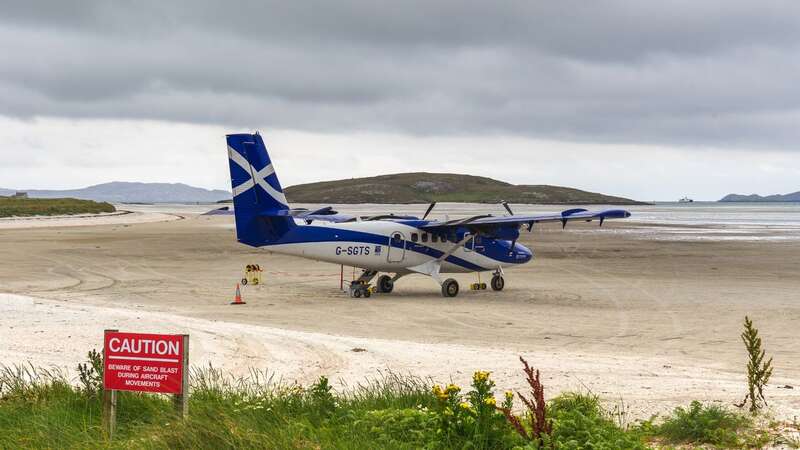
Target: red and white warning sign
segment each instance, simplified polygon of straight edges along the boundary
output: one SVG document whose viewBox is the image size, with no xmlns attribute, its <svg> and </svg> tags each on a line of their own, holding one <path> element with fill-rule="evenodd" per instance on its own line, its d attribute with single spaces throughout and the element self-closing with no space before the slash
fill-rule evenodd
<svg viewBox="0 0 800 450">
<path fill-rule="evenodd" d="M 176 394 L 181 394 L 185 368 L 184 364 L 185 360 L 184 335 L 130 333 L 106 331 L 104 342 L 104 389 Z"/>
</svg>

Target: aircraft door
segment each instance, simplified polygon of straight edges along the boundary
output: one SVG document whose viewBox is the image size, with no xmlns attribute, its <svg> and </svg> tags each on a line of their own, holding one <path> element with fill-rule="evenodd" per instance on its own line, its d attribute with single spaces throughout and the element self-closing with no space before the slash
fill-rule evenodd
<svg viewBox="0 0 800 450">
<path fill-rule="evenodd" d="M 389 245 L 387 255 L 387 262 L 401 262 L 404 260 L 405 252 L 405 238 L 402 232 L 393 232 L 389 240 Z"/>
</svg>

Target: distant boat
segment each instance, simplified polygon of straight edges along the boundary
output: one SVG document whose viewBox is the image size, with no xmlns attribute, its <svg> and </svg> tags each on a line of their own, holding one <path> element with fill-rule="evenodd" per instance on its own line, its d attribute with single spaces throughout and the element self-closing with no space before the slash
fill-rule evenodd
<svg viewBox="0 0 800 450">
<path fill-rule="evenodd" d="M 694 202 L 694 200 L 685 196 L 686 197 L 680 198 L 678 202 L 681 203 L 690 203 Z"/>
</svg>

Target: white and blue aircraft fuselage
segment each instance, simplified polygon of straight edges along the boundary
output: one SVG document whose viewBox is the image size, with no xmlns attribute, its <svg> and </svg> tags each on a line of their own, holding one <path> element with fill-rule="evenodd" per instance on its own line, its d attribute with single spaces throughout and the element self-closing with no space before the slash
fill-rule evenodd
<svg viewBox="0 0 800 450">
<path fill-rule="evenodd" d="M 314 211 L 290 208 L 284 194 L 261 136 L 257 134 L 228 134 L 227 139 L 237 236 L 238 241 L 251 246 L 263 248 L 273 252 L 355 267 L 363 269 L 361 276 L 350 285 L 349 292 L 352 297 L 369 296 L 372 291 L 387 293 L 393 290 L 394 282 L 402 276 L 416 273 L 429 276 L 439 284 L 444 296 L 451 297 L 458 295 L 459 286 L 456 280 L 441 276 L 448 273 L 493 271 L 491 286 L 496 292 L 504 288 L 503 268 L 526 263 L 533 258 L 533 251 L 516 242 L 521 228 L 531 229 L 536 222 L 561 222 L 563 227 L 569 221 L 577 220 L 590 221 L 629 217 L 630 213 L 623 210 L 588 211 L 584 209 L 572 209 L 556 214 L 533 216 L 512 215 L 502 216 L 482 215 L 442 222 L 425 219 L 435 204 L 431 204 L 423 217 L 385 215 L 370 217 L 358 217 L 340 214 L 328 207 Z M 375 288 L 370 288 L 370 281 L 381 272 L 385 273 L 378 278 Z M 486 289 L 486 284 L 473 286 Z"/>
</svg>

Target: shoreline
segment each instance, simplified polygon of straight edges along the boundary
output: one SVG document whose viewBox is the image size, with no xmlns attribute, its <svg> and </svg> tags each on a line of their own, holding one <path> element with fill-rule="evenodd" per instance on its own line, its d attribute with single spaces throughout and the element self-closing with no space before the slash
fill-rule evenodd
<svg viewBox="0 0 800 450">
<path fill-rule="evenodd" d="M 180 215 L 164 213 L 154 213 L 125 210 L 119 210 L 109 213 L 65 215 L 45 216 L 28 216 L 0 218 L 0 230 L 60 227 L 77 227 L 107 225 L 126 225 L 184 219 Z"/>
</svg>

